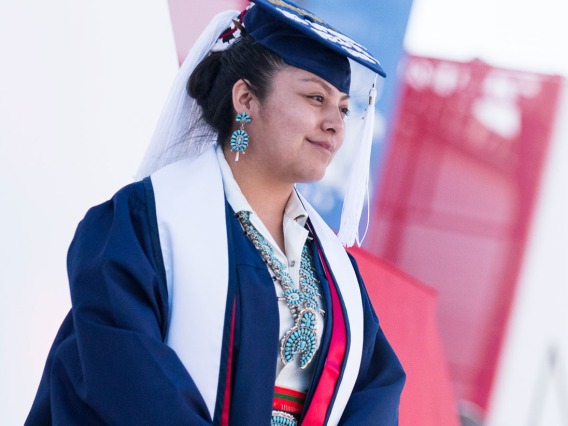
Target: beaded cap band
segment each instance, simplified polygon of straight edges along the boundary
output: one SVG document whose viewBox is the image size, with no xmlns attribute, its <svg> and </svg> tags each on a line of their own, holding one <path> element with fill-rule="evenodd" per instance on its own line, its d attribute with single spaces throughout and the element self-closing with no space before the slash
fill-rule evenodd
<svg viewBox="0 0 568 426">
<path fill-rule="evenodd" d="M 244 28 L 243 19 L 245 15 L 251 7 L 250 5 L 240 13 L 236 18 L 232 20 L 230 26 L 225 29 L 219 36 L 217 40 L 211 49 L 211 52 L 223 51 L 227 49 L 234 43 L 243 35 L 247 32 Z"/>
</svg>

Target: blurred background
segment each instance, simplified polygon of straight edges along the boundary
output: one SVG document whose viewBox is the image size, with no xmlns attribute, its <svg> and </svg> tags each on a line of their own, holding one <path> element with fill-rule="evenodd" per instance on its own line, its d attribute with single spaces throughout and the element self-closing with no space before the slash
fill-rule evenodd
<svg viewBox="0 0 568 426">
<path fill-rule="evenodd" d="M 566 78 L 568 74 L 568 4 L 563 0 L 522 1 L 502 0 L 351 0 L 304 0 L 297 3 L 312 10 L 376 53 L 387 73 L 377 105 L 368 232 L 361 249 L 354 249 L 380 320 L 409 375 L 401 403 L 401 426 L 487 425 L 492 426 L 568 426 L 568 145 Z M 84 2 L 24 0 L 0 0 L 0 410 L 0 424 L 22 425 L 34 398 L 48 350 L 70 305 L 65 267 L 66 252 L 76 226 L 90 206 L 103 202 L 134 177 L 179 64 L 212 15 L 222 10 L 244 8 L 245 0 Z M 337 226 L 348 168 L 340 153 L 322 183 L 302 189 L 332 225 Z"/>
</svg>

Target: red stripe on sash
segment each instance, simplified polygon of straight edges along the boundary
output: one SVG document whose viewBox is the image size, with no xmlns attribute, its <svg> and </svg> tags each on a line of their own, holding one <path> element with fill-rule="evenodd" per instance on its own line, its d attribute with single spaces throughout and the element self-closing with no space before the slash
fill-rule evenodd
<svg viewBox="0 0 568 426">
<path fill-rule="evenodd" d="M 315 240 L 317 245 L 318 253 L 328 281 L 330 289 L 332 304 L 332 335 L 325 365 L 315 391 L 307 412 L 301 424 L 307 426 L 323 425 L 329 408 L 337 386 L 338 386 L 347 345 L 347 334 L 344 315 L 335 282 L 333 280 L 322 253 L 319 243 Z"/>
<path fill-rule="evenodd" d="M 300 399 L 305 399 L 306 395 L 306 393 L 294 390 L 289 388 L 285 388 L 277 386 L 275 386 L 274 391 L 276 393 L 287 395 L 291 397 L 297 398 Z"/>
<path fill-rule="evenodd" d="M 288 413 L 300 416 L 303 411 L 306 393 L 300 392 L 292 389 L 275 386 L 274 391 L 273 409 L 275 410 L 288 412 Z"/>
<path fill-rule="evenodd" d="M 234 340 L 235 324 L 236 316 L 236 298 L 233 303 L 231 322 L 231 326 L 229 348 L 227 368 L 227 372 L 224 396 L 222 413 L 221 416 L 221 426 L 228 426 L 229 424 L 230 407 L 231 399 L 231 393 L 232 361 L 233 350 Z"/>
</svg>

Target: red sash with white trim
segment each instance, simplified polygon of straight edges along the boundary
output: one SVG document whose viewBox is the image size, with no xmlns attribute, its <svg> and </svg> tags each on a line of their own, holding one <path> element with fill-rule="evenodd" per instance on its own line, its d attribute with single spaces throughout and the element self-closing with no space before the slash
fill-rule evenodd
<svg viewBox="0 0 568 426">
<path fill-rule="evenodd" d="M 310 404 L 302 422 L 305 425 L 323 425 L 324 423 L 340 377 L 347 345 L 347 335 L 344 315 L 335 282 L 332 277 L 322 252 L 321 248 L 316 240 L 317 249 L 330 289 L 332 305 L 332 334 L 326 360 L 325 365 Z"/>
</svg>

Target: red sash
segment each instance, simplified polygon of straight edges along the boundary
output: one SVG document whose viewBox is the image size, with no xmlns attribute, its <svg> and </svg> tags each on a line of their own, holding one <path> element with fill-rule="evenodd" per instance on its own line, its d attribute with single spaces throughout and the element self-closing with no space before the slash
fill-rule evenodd
<svg viewBox="0 0 568 426">
<path fill-rule="evenodd" d="M 308 426 L 324 425 L 327 415 L 336 389 L 339 383 L 347 345 L 347 334 L 344 315 L 338 292 L 329 270 L 319 243 L 316 241 L 318 253 L 328 281 L 331 295 L 332 305 L 332 335 L 324 368 L 307 411 L 301 425 Z"/>
</svg>

